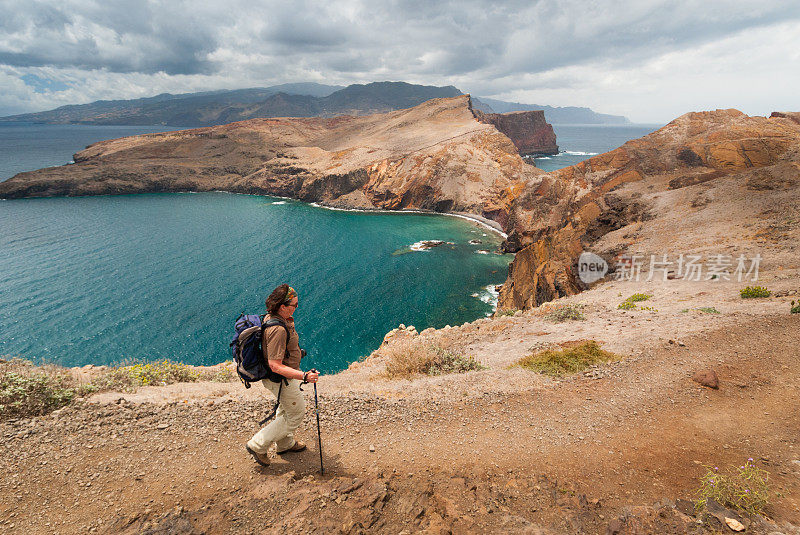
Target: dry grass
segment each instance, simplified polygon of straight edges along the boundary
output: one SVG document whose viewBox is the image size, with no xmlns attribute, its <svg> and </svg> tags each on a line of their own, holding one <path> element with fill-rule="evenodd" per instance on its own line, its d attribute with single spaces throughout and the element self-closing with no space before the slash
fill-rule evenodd
<svg viewBox="0 0 800 535">
<path fill-rule="evenodd" d="M 139 363 L 96 370 L 83 377 L 73 369 L 50 364 L 36 365 L 29 361 L 17 358 L 0 359 L 0 418 L 26 417 L 43 415 L 70 403 L 76 398 L 96 392 L 112 390 L 132 391 L 141 386 L 169 384 L 179 382 L 211 381 L 228 382 L 236 380 L 235 374 L 227 367 L 211 368 L 195 367 L 167 360 L 150 363 Z"/>
<path fill-rule="evenodd" d="M 463 346 L 457 340 L 441 333 L 431 336 L 418 336 L 395 340 L 378 351 L 386 360 L 385 376 L 389 378 L 409 378 L 419 375 L 440 375 L 450 373 L 462 373 L 486 368 L 470 356 L 465 354 Z"/>
<path fill-rule="evenodd" d="M 621 359 L 618 355 L 602 350 L 597 342 L 592 339 L 567 346 L 560 350 L 550 349 L 536 352 L 519 360 L 517 365 L 529 370 L 548 375 L 558 377 L 579 372 L 593 365 Z"/>
<path fill-rule="evenodd" d="M 544 317 L 546 320 L 558 323 L 571 320 L 586 320 L 585 316 L 583 312 L 585 305 L 580 303 L 576 304 L 569 304 L 557 305 L 547 308 Z"/>
</svg>

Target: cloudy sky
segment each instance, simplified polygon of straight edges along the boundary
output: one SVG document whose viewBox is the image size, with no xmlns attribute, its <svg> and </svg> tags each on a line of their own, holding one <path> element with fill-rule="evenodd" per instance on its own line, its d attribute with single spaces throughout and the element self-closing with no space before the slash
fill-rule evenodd
<svg viewBox="0 0 800 535">
<path fill-rule="evenodd" d="M 388 80 L 437 85 L 453 85 L 474 95 L 553 106 L 587 106 L 600 112 L 624 115 L 636 122 L 664 123 L 687 111 L 734 107 L 750 114 L 767 115 L 773 110 L 800 110 L 800 5 L 799 1 L 655 0 L 529 0 L 514 2 L 460 0 L 456 2 L 402 1 L 291 2 L 245 1 L 15 0 L 0 0 L 0 116 L 104 99 L 136 98 L 158 94 L 255 87 L 305 81 L 342 85 Z"/>
</svg>

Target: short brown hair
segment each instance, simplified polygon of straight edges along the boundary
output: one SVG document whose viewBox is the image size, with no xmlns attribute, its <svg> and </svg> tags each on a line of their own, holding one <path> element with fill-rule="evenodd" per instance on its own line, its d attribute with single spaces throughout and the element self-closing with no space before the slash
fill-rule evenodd
<svg viewBox="0 0 800 535">
<path fill-rule="evenodd" d="M 279 307 L 285 303 L 290 288 L 288 284 L 281 284 L 273 290 L 265 302 L 268 313 L 272 315 L 277 315 Z"/>
</svg>

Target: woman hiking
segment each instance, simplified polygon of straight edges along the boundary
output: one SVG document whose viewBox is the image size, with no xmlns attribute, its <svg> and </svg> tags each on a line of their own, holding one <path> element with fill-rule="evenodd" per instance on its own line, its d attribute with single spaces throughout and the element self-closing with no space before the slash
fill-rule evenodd
<svg viewBox="0 0 800 535">
<path fill-rule="evenodd" d="M 264 328 L 262 344 L 264 357 L 271 371 L 283 379 L 278 383 L 266 378 L 261 382 L 279 401 L 275 419 L 255 434 L 246 444 L 246 449 L 254 458 L 257 463 L 263 466 L 269 466 L 268 450 L 274 441 L 277 445 L 277 455 L 305 450 L 307 445 L 295 439 L 294 434 L 304 418 L 305 403 L 300 387 L 302 382 L 316 383 L 320 374 L 315 371 L 302 372 L 299 367 L 302 354 L 299 344 L 299 337 L 294 327 L 293 315 L 299 304 L 298 293 L 285 283 L 274 289 L 266 301 L 268 315 L 263 321 L 276 320 L 277 324 Z"/>
</svg>

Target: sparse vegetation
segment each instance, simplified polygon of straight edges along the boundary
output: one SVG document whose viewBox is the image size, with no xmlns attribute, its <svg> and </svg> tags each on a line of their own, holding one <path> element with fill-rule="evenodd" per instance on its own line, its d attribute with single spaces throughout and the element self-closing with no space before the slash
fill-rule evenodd
<svg viewBox="0 0 800 535">
<path fill-rule="evenodd" d="M 9 360 L 0 360 L 0 418 L 33 416 L 46 414 L 70 403 L 76 398 L 100 391 L 113 390 L 131 391 L 141 386 L 169 384 L 179 382 L 211 381 L 226 382 L 234 380 L 235 376 L 229 368 L 204 370 L 165 359 L 154 363 L 139 363 L 99 370 L 88 380 L 82 381 L 68 368 L 50 364 L 38 365 L 24 359 L 14 358 Z"/>
<path fill-rule="evenodd" d="M 549 309 L 545 314 L 544 318 L 550 321 L 557 322 L 562 322 L 570 320 L 586 320 L 585 316 L 582 311 L 585 307 L 585 304 L 569 304 L 559 305 Z"/>
<path fill-rule="evenodd" d="M 133 388 L 141 386 L 164 385 L 179 382 L 196 382 L 200 377 L 200 373 L 189 366 L 166 359 L 151 363 L 140 362 L 112 369 L 107 375 L 102 378 L 102 382 L 107 386 L 119 388 Z"/>
<path fill-rule="evenodd" d="M 14 358 L 0 363 L 0 418 L 36 416 L 46 414 L 69 403 L 75 398 L 97 390 L 94 386 L 79 383 L 66 369 L 53 365 L 35 366 L 30 361 Z"/>
<path fill-rule="evenodd" d="M 638 308 L 635 303 L 648 300 L 653 296 L 648 294 L 642 293 L 635 293 L 627 298 L 627 299 L 618 305 L 618 309 L 627 310 L 633 310 Z M 641 310 L 657 311 L 657 309 L 650 307 L 642 307 Z"/>
<path fill-rule="evenodd" d="M 495 314 L 495 316 L 499 317 L 506 316 L 514 316 L 518 310 L 518 309 L 514 308 L 511 308 L 507 309 L 498 309 Z"/>
<path fill-rule="evenodd" d="M 714 307 L 698 307 L 697 310 L 704 313 L 717 314 L 721 313 Z"/>
<path fill-rule="evenodd" d="M 516 365 L 535 372 L 558 377 L 582 371 L 590 366 L 619 359 L 619 356 L 601 349 L 598 343 L 592 339 L 572 346 L 557 350 L 553 349 L 548 349 L 534 353 L 521 359 Z"/>
<path fill-rule="evenodd" d="M 794 299 L 791 303 L 791 310 L 790 310 L 792 314 L 800 313 L 800 301 L 798 301 L 796 305 Z"/>
<path fill-rule="evenodd" d="M 433 337 L 416 337 L 394 341 L 380 350 L 381 354 L 386 357 L 386 364 L 385 375 L 389 378 L 410 378 L 417 375 L 440 375 L 452 373 L 462 373 L 486 368 L 471 356 L 467 355 L 459 343 L 440 334 Z"/>
<path fill-rule="evenodd" d="M 749 458 L 742 466 L 733 466 L 721 473 L 717 467 L 706 467 L 706 472 L 700 479 L 700 487 L 697 492 L 697 499 L 695 503 L 696 510 L 700 512 L 704 509 L 708 500 L 713 499 L 727 507 L 734 508 L 751 515 L 756 514 L 762 514 L 769 501 L 768 472 L 755 466 L 753 459 Z"/>
<path fill-rule="evenodd" d="M 742 299 L 751 298 L 763 298 L 770 297 L 771 291 L 764 287 L 760 286 L 749 286 L 740 290 L 740 295 Z"/>
<path fill-rule="evenodd" d="M 657 312 L 658 310 L 658 309 L 648 306 L 647 306 L 640 307 L 640 310 L 647 311 Z"/>
</svg>

